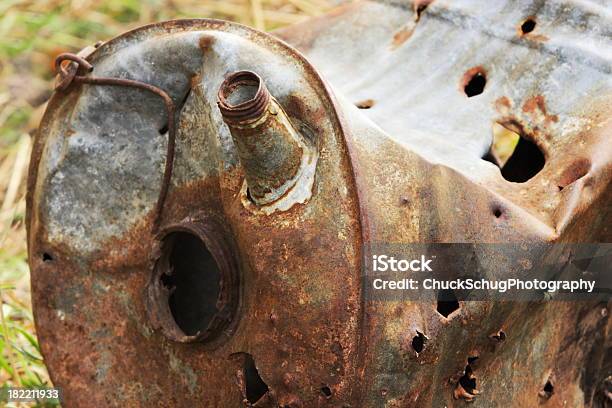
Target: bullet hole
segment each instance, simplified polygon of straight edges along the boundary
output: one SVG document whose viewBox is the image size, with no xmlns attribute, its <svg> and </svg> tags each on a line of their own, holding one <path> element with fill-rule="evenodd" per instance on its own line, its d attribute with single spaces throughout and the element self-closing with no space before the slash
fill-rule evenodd
<svg viewBox="0 0 612 408">
<path fill-rule="evenodd" d="M 473 68 L 467 71 L 464 77 L 463 83 L 465 84 L 463 89 L 467 97 L 472 97 L 483 93 L 487 81 L 485 71 L 478 67 L 477 68 Z"/>
<path fill-rule="evenodd" d="M 217 305 L 221 288 L 221 271 L 215 260 L 203 242 L 196 236 L 187 232 L 174 232 L 169 237 L 172 241 L 169 257 L 169 265 L 168 272 L 160 275 L 161 284 L 170 291 L 168 302 L 171 314 L 179 328 L 186 334 L 192 336 L 206 330 L 213 319 L 218 312 Z"/>
<path fill-rule="evenodd" d="M 459 383 L 463 388 L 467 392 L 470 394 L 475 395 L 477 391 L 476 389 L 477 385 L 476 378 L 471 367 L 469 363 L 465 368 L 463 376 L 459 379 Z"/>
<path fill-rule="evenodd" d="M 411 345 L 417 354 L 421 352 L 424 348 L 424 346 L 428 339 L 425 335 L 417 330 L 417 335 L 413 337 Z"/>
<path fill-rule="evenodd" d="M 355 103 L 356 107 L 357 107 L 360 109 L 369 109 L 374 106 L 375 102 L 373 99 L 366 99 Z"/>
<path fill-rule="evenodd" d="M 452 396 L 456 399 L 463 399 L 469 402 L 471 401 L 480 393 L 477 389 L 477 383 L 476 378 L 473 372 L 472 365 L 478 360 L 478 356 L 472 356 L 467 359 L 468 363 L 465 368 L 463 374 L 459 379 Z"/>
<path fill-rule="evenodd" d="M 332 392 L 329 386 L 325 385 L 323 386 L 322 386 L 320 390 L 322 395 L 326 398 L 328 399 L 331 398 L 332 394 Z"/>
<path fill-rule="evenodd" d="M 255 364 L 253 357 L 249 354 L 245 354 L 243 371 L 245 383 L 245 391 L 247 400 L 252 404 L 254 404 L 262 398 L 269 390 L 267 385 L 260 376 Z"/>
<path fill-rule="evenodd" d="M 522 23 L 520 28 L 523 35 L 527 34 L 531 32 L 535 29 L 536 25 L 536 21 L 531 17 L 529 17 Z"/>
<path fill-rule="evenodd" d="M 43 262 L 50 262 L 54 260 L 53 256 L 50 254 L 46 252 L 45 251 L 42 255 L 42 258 Z"/>
<path fill-rule="evenodd" d="M 452 289 L 442 289 L 438 291 L 437 312 L 446 318 L 452 313 L 457 310 L 458 310 L 460 306 L 455 294 Z"/>
<path fill-rule="evenodd" d="M 491 335 L 490 338 L 495 341 L 497 342 L 501 342 L 505 341 L 506 337 L 506 333 L 502 330 L 499 330 L 498 332 Z"/>
<path fill-rule="evenodd" d="M 525 135 L 519 134 L 520 126 L 513 123 L 504 124 L 496 123 L 493 126 L 493 143 L 488 155 L 496 159 L 491 162 L 500 167 L 502 176 L 508 181 L 518 183 L 522 183 L 528 181 L 541 171 L 545 164 L 545 160 L 544 155 L 538 146 Z"/>
<path fill-rule="evenodd" d="M 545 399 L 550 399 L 554 392 L 554 387 L 550 378 L 549 378 L 545 384 L 543 388 L 539 393 L 539 396 Z"/>
<path fill-rule="evenodd" d="M 163 135 L 167 133 L 169 129 L 168 123 L 166 123 L 158 130 L 159 134 Z"/>
<path fill-rule="evenodd" d="M 550 381 L 547 381 L 543 389 L 546 393 L 552 394 L 554 390 L 554 387 Z"/>
</svg>

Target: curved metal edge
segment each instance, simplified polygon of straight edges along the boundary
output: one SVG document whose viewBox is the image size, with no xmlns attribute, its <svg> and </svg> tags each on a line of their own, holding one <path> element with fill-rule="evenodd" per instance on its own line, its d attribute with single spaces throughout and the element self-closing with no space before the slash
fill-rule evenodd
<svg viewBox="0 0 612 408">
<path fill-rule="evenodd" d="M 359 171 L 354 164 L 356 155 L 355 150 L 352 146 L 349 128 L 345 118 L 340 112 L 340 105 L 335 97 L 331 88 L 312 65 L 308 61 L 304 55 L 281 39 L 241 24 L 215 19 L 178 19 L 145 25 L 123 33 L 102 44 L 89 55 L 88 60 L 93 62 L 112 46 L 136 36 L 144 34 L 149 31 L 161 29 L 169 33 L 201 30 L 206 31 L 216 30 L 224 31 L 230 28 L 244 31 L 250 40 L 264 42 L 293 57 L 304 67 L 304 74 L 310 78 L 309 83 L 316 89 L 320 90 L 319 97 L 331 107 L 326 113 L 330 116 L 330 120 L 341 136 L 346 150 L 347 170 L 353 179 L 354 196 L 361 239 L 357 246 L 359 248 L 357 273 L 361 273 L 363 265 L 363 255 L 362 250 L 364 243 L 369 242 L 369 232 L 367 214 L 367 209 L 365 205 L 365 186 L 359 182 Z M 29 265 L 31 263 L 32 229 L 34 190 L 37 180 L 39 166 L 46 140 L 37 132 L 33 145 L 28 172 L 26 200 L 26 228 Z M 357 313 L 359 329 L 355 336 L 358 351 L 354 365 L 358 375 L 352 382 L 358 385 L 363 374 L 363 356 L 366 352 L 362 334 L 364 330 L 365 319 L 364 312 L 364 294 L 360 293 L 360 309 Z M 57 91 L 52 94 L 39 127 L 50 122 L 52 112 L 59 108 L 64 101 L 65 95 Z M 363 391 L 352 391 L 360 394 L 350 399 L 361 401 Z M 352 390 L 357 390 L 361 387 L 351 387 Z M 35 324 L 37 331 L 39 324 Z"/>
</svg>

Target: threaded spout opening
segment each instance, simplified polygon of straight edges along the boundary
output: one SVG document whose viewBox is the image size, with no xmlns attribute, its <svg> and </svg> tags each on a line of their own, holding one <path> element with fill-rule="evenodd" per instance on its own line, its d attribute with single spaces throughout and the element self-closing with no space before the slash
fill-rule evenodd
<svg viewBox="0 0 612 408">
<path fill-rule="evenodd" d="M 265 112 L 270 100 L 270 95 L 263 81 L 256 73 L 249 71 L 239 71 L 232 74 L 226 78 L 220 87 L 218 94 L 218 106 L 225 122 L 229 124 L 237 124 L 254 121 L 260 118 Z"/>
</svg>

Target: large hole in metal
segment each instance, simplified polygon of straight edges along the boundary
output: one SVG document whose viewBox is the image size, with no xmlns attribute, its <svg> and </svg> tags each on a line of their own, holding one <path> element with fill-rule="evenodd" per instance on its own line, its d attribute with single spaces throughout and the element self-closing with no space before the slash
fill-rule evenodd
<svg viewBox="0 0 612 408">
<path fill-rule="evenodd" d="M 502 176 L 509 181 L 519 183 L 526 182 L 537 174 L 544 167 L 545 161 L 543 154 L 536 144 L 523 137 L 520 137 L 516 146 L 510 157 L 501 170 Z"/>
<path fill-rule="evenodd" d="M 254 404 L 262 398 L 267 393 L 269 389 L 267 385 L 260 376 L 253 359 L 251 355 L 245 353 L 244 366 L 245 391 L 247 400 L 252 404 Z"/>
<path fill-rule="evenodd" d="M 160 328 L 165 336 L 174 341 L 187 343 L 194 342 L 207 342 L 212 346 L 219 345 L 233 333 L 232 323 L 239 304 L 239 271 L 236 253 L 231 234 L 212 216 L 201 214 L 194 220 L 168 226 L 162 231 L 159 246 L 159 257 L 156 261 L 152 273 L 152 278 L 148 285 L 147 310 L 153 327 Z"/>
<path fill-rule="evenodd" d="M 217 312 L 217 302 L 219 297 L 221 278 L 221 271 L 215 260 L 203 242 L 195 235 L 185 232 L 176 232 L 169 235 L 172 245 L 169 258 L 170 274 L 162 274 L 160 278 L 163 285 L 169 289 L 171 293 L 168 299 L 169 308 L 176 323 L 186 335 L 195 335 L 206 330 Z"/>
<path fill-rule="evenodd" d="M 438 291 L 437 311 L 446 318 L 452 313 L 457 310 L 458 310 L 460 306 L 456 296 L 452 289 L 442 289 Z"/>
<path fill-rule="evenodd" d="M 538 146 L 527 137 L 514 130 L 514 126 L 495 123 L 493 127 L 493 143 L 489 152 L 483 159 L 491 162 L 500 167 L 502 176 L 507 180 L 512 182 L 521 183 L 528 181 L 541 171 L 545 164 L 545 159 L 544 155 Z"/>
</svg>

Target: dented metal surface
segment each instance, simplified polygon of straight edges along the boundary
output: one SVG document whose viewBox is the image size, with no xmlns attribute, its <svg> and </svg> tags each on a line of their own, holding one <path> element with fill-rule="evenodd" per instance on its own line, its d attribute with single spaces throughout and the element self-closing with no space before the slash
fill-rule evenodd
<svg viewBox="0 0 612 408">
<path fill-rule="evenodd" d="M 172 177 L 160 220 L 161 232 L 155 231 L 155 209 L 167 157 L 166 110 L 160 98 L 138 89 L 73 84 L 53 96 L 37 136 L 29 175 L 28 238 L 34 309 L 42 350 L 54 384 L 63 388 L 66 406 L 265 406 L 400 407 L 463 406 L 466 400 L 479 407 L 604 406 L 610 373 L 608 304 L 559 302 L 528 303 L 461 302 L 459 309 L 444 317 L 433 302 L 365 302 L 361 294 L 362 250 L 374 242 L 609 242 L 612 164 L 610 117 L 612 102 L 610 11 L 596 2 L 489 2 L 436 0 L 416 4 L 360 2 L 276 34 L 306 56 L 273 37 L 241 26 L 213 20 L 183 20 L 142 27 L 103 44 L 86 57 L 96 76 L 133 79 L 166 91 L 176 106 L 176 150 Z M 303 194 L 271 212 L 247 194 L 249 167 L 217 105 L 219 89 L 228 74 L 249 70 L 259 75 L 290 123 L 313 149 L 311 179 L 297 180 L 290 188 Z M 178 230 L 200 237 L 219 265 L 217 316 L 211 313 L 209 330 L 174 321 L 167 305 L 173 288 L 162 285 L 161 276 L 181 275 L 167 267 L 168 248 Z M 491 147 L 493 123 L 512 129 L 540 150 L 546 163 L 532 178 L 520 183 L 507 180 L 496 165 L 482 159 Z"/>
</svg>

